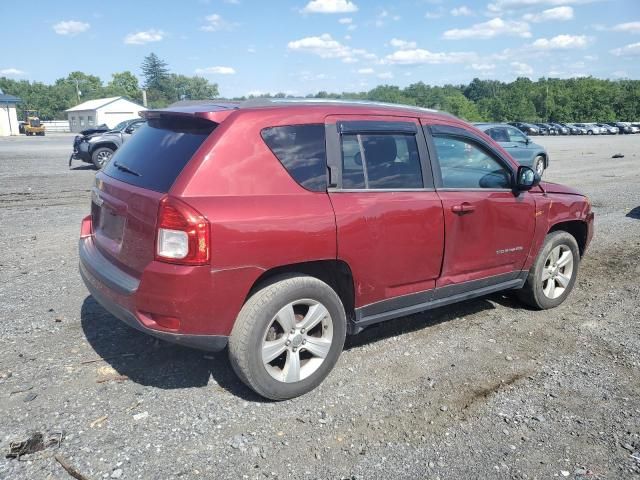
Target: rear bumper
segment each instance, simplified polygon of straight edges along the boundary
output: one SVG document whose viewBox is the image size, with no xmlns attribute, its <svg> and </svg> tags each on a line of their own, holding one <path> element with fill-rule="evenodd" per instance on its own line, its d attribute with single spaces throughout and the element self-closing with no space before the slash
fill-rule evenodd
<svg viewBox="0 0 640 480">
<path fill-rule="evenodd" d="M 228 336 L 218 335 L 184 334 L 164 330 L 159 327 L 153 328 L 154 321 L 136 310 L 136 298 L 140 284 L 139 280 L 127 274 L 103 256 L 93 243 L 93 239 L 89 236 L 80 239 L 79 248 L 80 263 L 79 267 L 81 276 L 86 286 L 94 299 L 113 315 L 131 327 L 160 339 L 190 347 L 208 351 L 218 351 L 224 349 L 228 342 Z"/>
</svg>

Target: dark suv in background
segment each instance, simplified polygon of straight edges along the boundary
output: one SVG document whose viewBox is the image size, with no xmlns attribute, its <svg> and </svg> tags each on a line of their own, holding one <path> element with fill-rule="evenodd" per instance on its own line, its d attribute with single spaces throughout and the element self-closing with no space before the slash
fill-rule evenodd
<svg viewBox="0 0 640 480">
<path fill-rule="evenodd" d="M 261 395 L 275 400 L 298 396 L 318 386 L 336 364 L 348 332 L 354 335 L 370 325 L 502 290 L 513 290 L 526 304 L 539 309 L 553 308 L 565 300 L 575 284 L 579 264 L 592 236 L 593 213 L 588 199 L 570 187 L 544 182 L 528 167 L 520 165 L 488 135 L 452 116 L 425 109 L 372 103 L 275 100 L 257 103 L 204 105 L 143 112 L 147 121 L 96 176 L 92 190 L 91 213 L 82 222 L 79 246 L 80 272 L 89 291 L 104 308 L 134 328 L 163 339 L 206 350 L 228 349 L 231 365 L 243 381 Z"/>
<path fill-rule="evenodd" d="M 146 120 L 138 118 L 121 122 L 112 129 L 94 131 L 90 130 L 83 132 L 74 138 L 73 151 L 69 160 L 69 165 L 71 165 L 72 160 L 77 159 L 87 163 L 93 163 L 97 169 L 103 168 L 113 154 Z"/>
</svg>

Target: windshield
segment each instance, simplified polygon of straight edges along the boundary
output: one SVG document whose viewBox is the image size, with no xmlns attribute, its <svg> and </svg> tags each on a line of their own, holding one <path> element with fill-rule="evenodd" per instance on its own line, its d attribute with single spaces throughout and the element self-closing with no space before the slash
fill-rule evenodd
<svg viewBox="0 0 640 480">
<path fill-rule="evenodd" d="M 117 131 L 119 131 L 125 128 L 126 126 L 130 121 L 131 120 L 126 120 L 128 121 L 124 121 L 117 124 L 112 130 Z"/>
</svg>

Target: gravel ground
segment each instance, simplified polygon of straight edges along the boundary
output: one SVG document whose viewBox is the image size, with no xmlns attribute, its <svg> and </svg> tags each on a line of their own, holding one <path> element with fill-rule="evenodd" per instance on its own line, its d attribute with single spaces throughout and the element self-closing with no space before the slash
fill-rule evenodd
<svg viewBox="0 0 640 480">
<path fill-rule="evenodd" d="M 640 473 L 640 266 L 640 136 L 541 138 L 553 159 L 545 178 L 576 186 L 591 197 L 596 215 L 596 236 L 584 260 L 574 292 L 561 307 L 543 312 L 527 310 L 507 296 L 496 295 L 379 325 L 351 338 L 336 368 L 320 388 L 303 397 L 282 403 L 263 402 L 236 379 L 224 354 L 209 355 L 154 340 L 121 324 L 89 297 L 77 271 L 77 238 L 81 219 L 89 210 L 89 191 L 95 171 L 79 162 L 67 169 L 72 136 L 54 135 L 0 139 L 0 462 L 0 479 L 71 479 L 55 458 L 56 454 L 88 478 L 250 478 L 382 478 L 460 479 L 638 478 Z M 25 440 L 36 431 L 43 434 L 47 448 L 19 459 L 5 459 L 12 442 Z M 610 159 L 617 152 L 625 154 L 624 159 Z"/>
</svg>

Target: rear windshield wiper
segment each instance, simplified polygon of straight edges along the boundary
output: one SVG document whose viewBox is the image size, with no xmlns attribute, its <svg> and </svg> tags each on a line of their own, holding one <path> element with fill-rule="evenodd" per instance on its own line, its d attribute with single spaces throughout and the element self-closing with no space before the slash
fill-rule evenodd
<svg viewBox="0 0 640 480">
<path fill-rule="evenodd" d="M 114 164 L 115 167 L 124 172 L 140 177 L 142 176 L 141 174 L 133 170 L 124 164 L 115 161 Z"/>
</svg>

